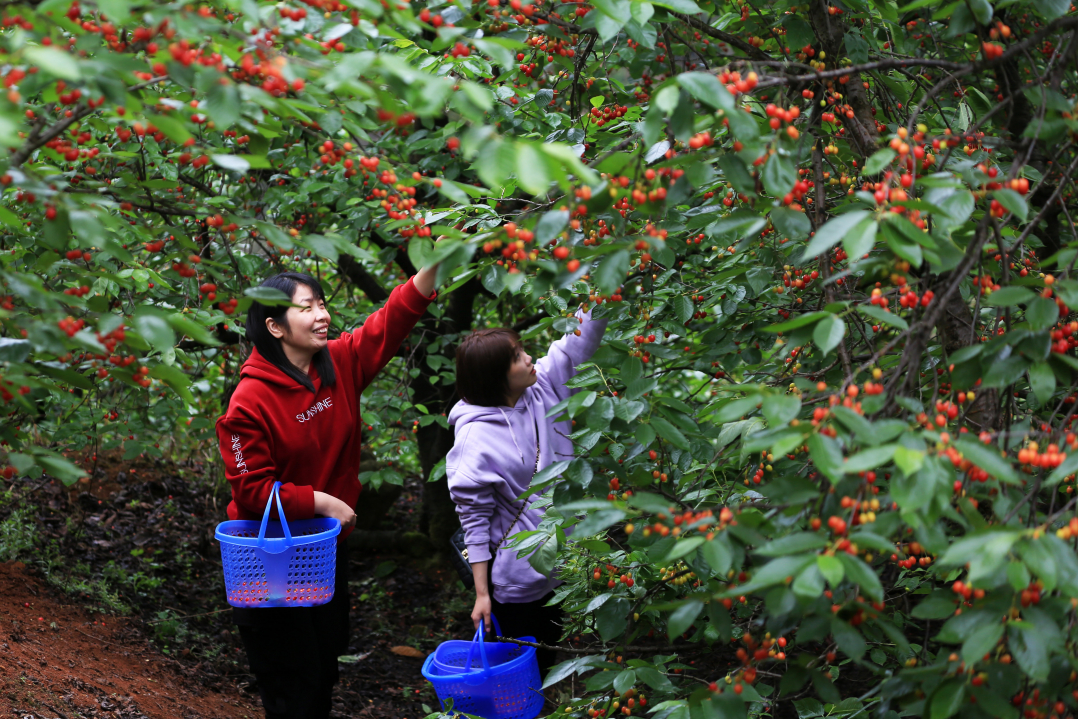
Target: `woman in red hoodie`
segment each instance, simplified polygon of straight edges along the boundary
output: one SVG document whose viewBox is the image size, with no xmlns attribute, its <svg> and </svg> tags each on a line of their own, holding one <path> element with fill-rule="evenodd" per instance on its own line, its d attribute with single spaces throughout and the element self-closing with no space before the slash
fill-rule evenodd
<svg viewBox="0 0 1078 719">
<path fill-rule="evenodd" d="M 360 328 L 328 340 L 330 320 L 321 283 L 309 275 L 287 272 L 268 278 L 261 285 L 280 290 L 297 306 L 267 306 L 254 302 L 249 311 L 245 330 L 255 346 L 240 372 L 241 379 L 216 427 L 233 499 L 228 508 L 229 519 L 261 519 L 274 482 L 281 481 L 280 496 L 288 521 L 324 516 L 337 518 L 341 523 L 333 600 L 324 605 L 304 608 L 235 608 L 234 615 L 268 719 L 324 719 L 329 715 L 333 688 L 338 679 L 337 657 L 347 652 L 349 599 L 345 543 L 355 523 L 354 507 L 361 488 L 358 479 L 361 439 L 360 394 L 395 354 L 434 297 L 435 265 L 394 289 L 384 306 L 372 314 Z"/>
</svg>

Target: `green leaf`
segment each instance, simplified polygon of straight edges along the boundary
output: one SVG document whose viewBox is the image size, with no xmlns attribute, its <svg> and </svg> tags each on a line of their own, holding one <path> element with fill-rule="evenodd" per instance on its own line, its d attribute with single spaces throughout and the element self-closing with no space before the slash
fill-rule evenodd
<svg viewBox="0 0 1078 719">
<path fill-rule="evenodd" d="M 652 4 L 667 8 L 682 13 L 692 15 L 698 14 L 704 11 L 692 0 L 652 0 Z"/>
<path fill-rule="evenodd" d="M 82 77 L 79 63 L 74 56 L 69 53 L 54 47 L 27 46 L 24 52 L 25 59 L 32 65 L 39 67 L 54 76 L 66 80 L 78 81 Z"/>
<path fill-rule="evenodd" d="M 813 333 L 813 341 L 820 349 L 823 355 L 827 355 L 831 350 L 838 346 L 845 334 L 846 328 L 845 323 L 840 319 L 834 315 L 830 315 L 819 322 L 815 327 Z"/>
<path fill-rule="evenodd" d="M 505 70 L 511 70 L 515 68 L 516 64 L 514 53 L 505 45 L 499 42 L 497 38 L 493 39 L 473 39 L 472 41 L 476 48 L 477 48 Z"/>
<path fill-rule="evenodd" d="M 993 191 L 993 197 L 1005 208 L 1021 220 L 1024 221 L 1028 219 L 1028 206 L 1024 197 L 1016 191 L 1008 189 L 1001 189 Z M 986 0 L 971 0 L 975 3 L 983 3 L 987 5 L 991 14 L 991 7 Z M 981 24 L 987 24 L 985 21 Z"/>
<path fill-rule="evenodd" d="M 618 509 L 590 510 L 586 516 L 574 529 L 574 537 L 582 538 L 592 536 L 623 520 L 626 516 L 625 511 Z"/>
<path fill-rule="evenodd" d="M 772 557 L 821 549 L 829 544 L 828 540 L 821 534 L 810 532 L 797 532 L 767 543 L 758 549 L 756 553 Z"/>
<path fill-rule="evenodd" d="M 869 304 L 863 304 L 856 307 L 858 312 L 879 322 L 902 330 L 906 330 L 910 327 L 905 319 L 880 307 Z"/>
<path fill-rule="evenodd" d="M 66 487 L 74 484 L 79 478 L 87 476 L 87 472 L 58 454 L 51 453 L 35 455 L 36 462 L 44 470 L 61 481 Z"/>
<path fill-rule="evenodd" d="M 961 679 L 949 679 L 938 687 L 929 700 L 929 710 L 927 719 L 947 719 L 958 712 L 961 707 L 965 697 L 965 682 Z"/>
<path fill-rule="evenodd" d="M 770 426 L 775 427 L 785 425 L 797 416 L 801 406 L 801 399 L 794 395 L 769 395 L 763 398 L 762 408 L 763 413 Z"/>
<path fill-rule="evenodd" d="M 804 212 L 800 212 L 783 207 L 772 209 L 771 219 L 778 232 L 792 240 L 799 240 L 805 238 L 811 230 L 811 223 Z"/>
<path fill-rule="evenodd" d="M 856 262 L 871 250 L 874 244 L 879 225 L 875 217 L 871 216 L 865 218 L 850 229 L 842 238 L 843 246 L 851 262 Z"/>
<path fill-rule="evenodd" d="M 805 263 L 826 252 L 840 242 L 859 223 L 871 218 L 871 213 L 866 210 L 854 210 L 833 218 L 819 228 L 810 240 L 801 257 L 800 262 Z"/>
<path fill-rule="evenodd" d="M 733 559 L 733 555 L 727 542 L 719 538 L 712 538 L 700 546 L 700 553 L 712 571 L 714 576 L 725 575 L 732 565 Z"/>
<path fill-rule="evenodd" d="M 811 457 L 817 468 L 834 483 L 841 481 L 843 474 L 843 463 L 841 450 L 833 439 L 819 434 L 812 434 L 807 443 Z"/>
<path fill-rule="evenodd" d="M 600 40 L 607 42 L 616 36 L 625 24 L 628 18 L 617 18 L 604 14 L 600 14 L 594 19 L 595 28 L 599 34 Z"/>
<path fill-rule="evenodd" d="M 896 152 L 889 148 L 884 148 L 876 152 L 865 161 L 864 170 L 864 174 L 869 175 L 875 175 L 887 168 L 896 156 Z"/>
<path fill-rule="evenodd" d="M 781 556 L 772 560 L 757 571 L 748 582 L 727 591 L 726 594 L 733 596 L 759 591 L 784 582 L 789 577 L 795 577 L 807 566 L 815 561 L 815 555 L 799 554 L 801 555 Z"/>
<path fill-rule="evenodd" d="M 132 323 L 137 332 L 159 352 L 164 352 L 171 349 L 175 343 L 175 336 L 172 328 L 166 318 L 157 314 L 144 312 L 136 315 L 132 318 Z"/>
<path fill-rule="evenodd" d="M 665 557 L 665 562 L 673 562 L 693 552 L 706 542 L 705 538 L 701 536 L 693 536 L 691 537 L 679 539 L 670 550 Z"/>
<path fill-rule="evenodd" d="M 218 166 L 230 171 L 240 173 L 245 173 L 250 169 L 250 165 L 248 161 L 242 157 L 237 155 L 226 155 L 216 154 L 211 156 L 212 161 Z"/>
<path fill-rule="evenodd" d="M 993 292 L 985 298 L 984 304 L 991 306 L 1004 307 L 1009 307 L 1027 303 L 1033 300 L 1037 295 L 1027 288 L 1019 286 L 1009 286 Z"/>
<path fill-rule="evenodd" d="M 844 465 L 844 472 L 849 473 L 857 473 L 873 469 L 890 462 L 900 445 L 889 444 L 867 449 L 850 456 Z"/>
<path fill-rule="evenodd" d="M 1053 20 L 1066 14 L 1070 10 L 1071 0 L 1033 0 L 1033 5 L 1042 16 L 1049 20 Z"/>
<path fill-rule="evenodd" d="M 954 445 L 963 455 L 967 459 L 1000 481 L 1010 484 L 1018 484 L 1020 480 L 1017 474 L 1009 462 L 999 456 L 998 451 L 972 440 L 962 438 L 955 440 Z"/>
<path fill-rule="evenodd" d="M 843 563 L 833 555 L 822 554 L 817 557 L 816 564 L 821 573 L 831 586 L 835 588 L 840 584 L 845 575 L 845 571 Z"/>
<path fill-rule="evenodd" d="M 547 191 L 551 183 L 546 167 L 546 163 L 538 149 L 528 142 L 521 142 L 516 145 L 516 178 L 522 188 L 534 195 L 538 195 Z"/>
<path fill-rule="evenodd" d="M 818 311 L 807 313 L 781 323 L 766 327 L 765 330 L 771 332 L 785 332 L 816 322 L 825 318 L 833 316 L 832 313 L 824 311 Z"/>
<path fill-rule="evenodd" d="M 813 599 L 822 595 L 825 588 L 823 575 L 818 565 L 809 564 L 798 576 L 790 587 L 796 596 L 803 598 Z"/>
<path fill-rule="evenodd" d="M 678 84 L 697 100 L 713 108 L 731 111 L 735 109 L 734 97 L 719 81 L 713 74 L 702 72 L 686 72 L 677 77 Z"/>
<path fill-rule="evenodd" d="M 985 26 L 989 24 L 993 15 L 993 9 L 991 4 L 986 0 L 969 0 L 969 7 L 978 23 Z"/>
<path fill-rule="evenodd" d="M 601 664 L 605 661 L 605 657 L 601 655 L 591 655 L 567 661 L 554 666 L 547 675 L 543 684 L 544 689 L 557 683 L 563 679 L 586 670 L 597 665 Z"/>
<path fill-rule="evenodd" d="M 1037 331 L 1048 329 L 1055 324 L 1059 316 L 1059 309 L 1057 304 L 1052 300 L 1042 297 L 1036 297 L 1028 306 L 1026 310 L 1026 318 L 1029 322 L 1032 328 Z"/>
<path fill-rule="evenodd" d="M 595 614 L 596 627 L 602 640 L 609 641 L 620 635 L 626 628 L 632 605 L 628 599 L 621 597 L 617 597 L 605 603 Z"/>
<path fill-rule="evenodd" d="M 624 283 L 627 271 L 630 265 L 630 256 L 628 250 L 618 250 L 601 261 L 592 274 L 594 281 L 604 293 L 611 294 Z"/>
<path fill-rule="evenodd" d="M 763 166 L 762 178 L 765 189 L 772 195 L 780 198 L 791 192 L 797 180 L 796 168 L 789 159 L 776 154 L 771 156 Z"/>
<path fill-rule="evenodd" d="M 686 632 L 703 610 L 704 605 L 702 601 L 696 600 L 691 600 L 686 602 L 672 612 L 667 621 L 668 631 L 668 636 L 670 641 L 674 641 L 677 637 Z"/>
<path fill-rule="evenodd" d="M 832 633 L 840 649 L 848 656 L 855 660 L 859 660 L 864 654 L 867 649 L 867 643 L 857 629 L 838 617 L 833 615 L 831 625 Z"/>
<path fill-rule="evenodd" d="M 30 341 L 22 339 L 17 339 L 6 337 L 0 337 L 0 362 L 23 362 L 27 357 L 32 349 L 32 345 Z"/>
<path fill-rule="evenodd" d="M 1011 623 L 1008 629 L 1008 645 L 1020 668 L 1036 682 L 1045 682 L 1048 678 L 1050 668 L 1048 646 L 1045 638 L 1035 625 L 1024 622 L 1020 623 Z"/>
<path fill-rule="evenodd" d="M 847 580 L 859 585 L 864 594 L 877 601 L 883 601 L 883 589 L 879 577 L 872 568 L 859 558 L 843 552 L 839 552 L 838 556 L 843 565 Z"/>
<path fill-rule="evenodd" d="M 221 344 L 214 334 L 201 325 L 187 318 L 182 315 L 173 313 L 167 316 L 167 320 L 174 330 L 183 335 L 185 335 L 202 344 L 209 346 L 217 346 Z"/>
<path fill-rule="evenodd" d="M 962 658 L 968 666 L 972 666 L 976 663 L 981 661 L 983 656 L 991 651 L 1002 637 L 1005 628 L 1002 623 L 996 622 L 983 625 L 975 629 L 965 641 L 962 647 Z"/>
<path fill-rule="evenodd" d="M 261 304 L 268 306 L 275 306 L 291 304 L 291 298 L 280 290 L 268 287 L 258 286 L 244 290 L 244 295 L 251 298 Z"/>
<path fill-rule="evenodd" d="M 190 390 L 190 379 L 182 370 L 177 367 L 164 364 L 159 364 L 150 369 L 150 376 L 160 379 L 164 382 L 186 402 L 189 404 L 195 404 L 196 400 Z"/>
<path fill-rule="evenodd" d="M 1043 405 L 1051 399 L 1056 387 L 1056 377 L 1047 362 L 1038 362 L 1030 366 L 1027 371 L 1031 388 L 1039 403 Z"/>
<path fill-rule="evenodd" d="M 461 187 L 457 183 L 445 179 L 441 179 L 441 185 L 438 189 L 439 193 L 451 202 L 456 204 L 463 205 L 471 204 L 467 195 Z"/>
<path fill-rule="evenodd" d="M 650 421 L 651 426 L 654 428 L 658 435 L 676 447 L 683 450 L 688 450 L 690 445 L 688 441 L 682 432 L 665 418 L 653 415 Z"/>
<path fill-rule="evenodd" d="M 1054 470 L 1045 480 L 1045 486 L 1054 486 L 1071 474 L 1078 472 L 1078 452 L 1070 452 L 1061 465 Z"/>
<path fill-rule="evenodd" d="M 910 449 L 900 444 L 895 447 L 893 460 L 905 476 L 909 477 L 921 469 L 924 464 L 926 453 L 918 450 Z"/>
<path fill-rule="evenodd" d="M 934 620 L 945 619 L 954 615 L 956 604 L 953 594 L 945 591 L 937 591 L 932 594 L 915 606 L 910 614 L 913 618 Z"/>
<path fill-rule="evenodd" d="M 1021 355 L 1013 355 L 1001 361 L 994 361 L 982 377 L 982 388 L 1002 387 L 1011 385 L 1026 371 L 1031 362 Z"/>
<path fill-rule="evenodd" d="M 207 111 L 218 130 L 224 130 L 232 126 L 239 119 L 241 107 L 239 94 L 235 85 L 230 82 L 226 84 L 215 83 L 207 96 Z"/>
<path fill-rule="evenodd" d="M 636 681 L 636 673 L 631 669 L 626 669 L 618 673 L 614 680 L 613 685 L 614 690 L 619 694 L 623 694 L 629 689 L 633 687 Z"/>
</svg>

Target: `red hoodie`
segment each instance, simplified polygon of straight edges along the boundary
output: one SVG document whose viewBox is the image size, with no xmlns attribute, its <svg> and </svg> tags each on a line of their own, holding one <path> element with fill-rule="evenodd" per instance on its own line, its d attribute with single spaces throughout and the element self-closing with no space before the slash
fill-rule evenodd
<svg viewBox="0 0 1078 719">
<path fill-rule="evenodd" d="M 309 372 L 315 388 L 314 394 L 262 357 L 255 348 L 241 369 L 241 378 L 225 415 L 217 420 L 216 429 L 233 498 L 227 510 L 230 519 L 261 519 L 274 481 L 281 481 L 281 498 L 287 518 L 295 521 L 314 517 L 314 491 L 323 491 L 354 507 L 362 488 L 358 480 L 361 441 L 360 394 L 390 360 L 435 296 L 424 298 L 410 280 L 394 289 L 384 307 L 369 316 L 363 326 L 327 343 L 336 373 L 336 386 L 324 387 L 313 366 Z"/>
</svg>

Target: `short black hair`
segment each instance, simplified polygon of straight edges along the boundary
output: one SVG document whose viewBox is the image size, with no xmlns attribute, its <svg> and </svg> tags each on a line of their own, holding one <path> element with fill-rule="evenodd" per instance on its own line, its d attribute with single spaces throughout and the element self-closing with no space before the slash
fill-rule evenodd
<svg viewBox="0 0 1078 719">
<path fill-rule="evenodd" d="M 519 334 L 510 328 L 484 328 L 471 333 L 459 345 L 456 352 L 457 392 L 468 404 L 491 407 L 505 405 L 509 392 L 508 373 L 515 358 L 522 347 Z"/>
<path fill-rule="evenodd" d="M 272 335 L 266 326 L 266 319 L 272 319 L 288 329 L 286 314 L 289 305 L 265 305 L 255 301 L 248 310 L 246 325 L 246 338 L 254 344 L 258 351 L 265 359 L 313 393 L 315 389 L 310 377 L 301 371 L 290 361 L 285 353 L 280 339 Z M 316 278 L 304 273 L 284 272 L 265 279 L 260 286 L 279 290 L 292 299 L 299 285 L 304 285 L 310 288 L 323 303 L 326 298 L 324 289 Z M 336 385 L 335 369 L 328 348 L 323 348 L 312 357 L 312 364 L 324 384 L 331 387 Z"/>
</svg>

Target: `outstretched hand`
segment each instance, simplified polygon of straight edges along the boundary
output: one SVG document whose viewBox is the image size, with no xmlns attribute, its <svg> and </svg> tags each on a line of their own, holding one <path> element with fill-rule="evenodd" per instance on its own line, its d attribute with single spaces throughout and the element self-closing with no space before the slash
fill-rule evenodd
<svg viewBox="0 0 1078 719">
<path fill-rule="evenodd" d="M 436 276 L 440 263 L 435 263 L 424 266 L 414 277 L 413 282 L 417 290 L 425 297 L 429 297 L 434 291 L 436 283 Z M 447 235 L 440 235 L 435 239 L 435 243 L 447 238 Z"/>
</svg>

